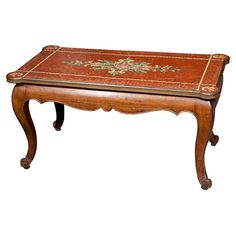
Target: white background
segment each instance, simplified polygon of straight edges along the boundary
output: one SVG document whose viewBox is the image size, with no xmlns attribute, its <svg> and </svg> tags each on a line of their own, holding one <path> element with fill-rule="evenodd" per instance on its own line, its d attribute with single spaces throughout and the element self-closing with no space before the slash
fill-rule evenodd
<svg viewBox="0 0 236 236">
<path fill-rule="evenodd" d="M 235 30 L 236 14 L 233 0 L 195 1 L 183 0 L 147 1 L 107 1 L 77 1 L 43 1 L 9 0 L 0 2 L 1 41 L 0 46 L 0 187 L 0 236 L 84 235 L 88 236 L 97 235 L 107 236 L 119 235 L 160 235 L 164 236 L 175 235 L 187 236 L 208 235 L 236 235 L 235 215 L 236 211 L 236 159 L 235 140 L 236 124 L 234 94 L 236 84 L 235 47 L 236 39 Z M 40 104 L 33 100 L 30 105 L 38 136 L 38 150 L 30 170 L 25 170 L 19 166 L 20 159 L 25 156 L 27 148 L 26 138 L 12 110 L 11 103 L 11 92 L 14 85 L 6 83 L 5 74 L 15 70 L 41 50 L 43 46 L 51 44 L 72 47 L 201 53 L 223 53 L 231 56 L 231 63 L 226 66 L 223 92 L 216 111 L 215 132 L 221 137 L 217 147 L 208 146 L 206 153 L 206 164 L 209 176 L 213 182 L 212 188 L 205 192 L 201 189 L 196 177 L 194 159 L 194 149 L 196 130 L 196 120 L 191 114 L 183 113 L 179 117 L 164 111 L 135 115 L 126 115 L 115 112 L 106 113 L 102 111 L 91 112 L 81 111 L 66 107 L 65 122 L 61 132 L 57 132 L 51 127 L 56 115 L 52 103 Z"/>
</svg>

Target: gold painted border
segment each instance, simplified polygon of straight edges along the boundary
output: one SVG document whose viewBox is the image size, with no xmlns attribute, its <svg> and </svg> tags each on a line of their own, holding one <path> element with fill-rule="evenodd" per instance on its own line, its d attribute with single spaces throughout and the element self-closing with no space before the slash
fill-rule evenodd
<svg viewBox="0 0 236 236">
<path fill-rule="evenodd" d="M 208 58 L 203 58 L 189 57 L 173 56 L 155 55 L 146 55 L 132 54 L 126 53 L 128 54 L 117 53 L 99 52 L 91 52 L 73 51 L 72 51 L 61 50 L 57 52 L 60 53 L 65 53 L 82 54 L 104 55 L 119 56 L 137 57 L 143 57 L 158 58 L 162 58 L 179 59 L 183 59 L 192 60 L 190 59 L 197 60 L 208 60 Z M 141 50 L 140 53 L 142 53 Z M 144 52 L 147 53 L 149 52 Z"/>
<path fill-rule="evenodd" d="M 131 52 L 150 53 L 157 53 L 159 52 L 137 51 L 124 51 L 123 50 L 124 54 L 120 53 L 104 52 L 100 52 L 82 51 L 75 51 L 63 50 L 63 48 L 61 47 L 62 50 L 58 50 L 57 52 L 59 53 L 63 53 L 82 54 L 104 55 L 119 56 L 127 56 L 142 57 L 161 58 L 185 59 L 189 60 L 193 59 L 194 60 L 208 60 L 208 58 L 198 57 L 178 56 L 174 56 L 156 55 L 146 55 L 134 54 L 130 54 L 127 52 Z M 213 61 L 224 61 L 223 57 L 222 59 L 218 57 L 219 58 L 213 58 Z M 101 50 L 108 51 L 112 51 L 114 50 L 104 49 L 97 49 L 98 51 Z M 81 48 L 83 51 L 83 49 L 88 50 L 97 50 L 95 49 L 91 49 Z M 44 51 L 51 51 L 53 50 L 49 50 L 45 49 Z M 80 50 L 79 48 L 75 48 L 75 50 Z M 204 54 L 207 56 L 208 56 L 208 54 Z M 198 55 L 200 54 L 195 54 Z M 115 49 L 114 51 L 116 51 Z M 117 51 L 119 51 L 118 49 Z M 170 52 L 169 54 L 171 54 Z"/>
<path fill-rule="evenodd" d="M 27 70 L 26 74 L 23 75 L 24 78 L 26 76 L 35 69 L 44 62 L 57 52 L 59 52 L 57 51 L 61 49 L 61 47 L 58 47 L 60 48 L 56 48 L 58 49 L 54 51 L 45 58 L 32 68 L 28 71 Z"/>
<path fill-rule="evenodd" d="M 198 85 L 199 83 L 181 82 L 165 81 L 145 79 L 144 81 L 144 79 L 126 78 L 114 77 L 116 78 L 105 76 L 87 75 L 78 74 L 74 74 L 60 73 L 52 72 L 34 71 L 30 71 L 18 70 L 18 72 L 23 73 L 28 73 L 26 74 L 33 73 L 55 75 L 71 76 L 78 77 L 95 78 L 109 79 L 114 80 L 120 79 L 121 80 L 139 81 L 144 82 L 162 83 L 173 84 L 185 84 L 194 85 Z M 26 76 L 21 76 L 24 77 Z"/>
</svg>

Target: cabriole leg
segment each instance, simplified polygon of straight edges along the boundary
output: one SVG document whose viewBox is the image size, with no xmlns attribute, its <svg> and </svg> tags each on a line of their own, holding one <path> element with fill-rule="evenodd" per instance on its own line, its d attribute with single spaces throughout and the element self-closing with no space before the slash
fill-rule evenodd
<svg viewBox="0 0 236 236">
<path fill-rule="evenodd" d="M 15 114 L 19 121 L 26 135 L 28 143 L 28 150 L 25 158 L 21 159 L 21 166 L 26 169 L 30 168 L 30 164 L 32 161 L 35 155 L 37 146 L 37 140 L 35 128 L 30 114 L 29 107 L 29 102 L 30 101 L 25 98 L 24 97 L 24 90 L 25 90 L 23 85 L 16 85 L 13 91 L 12 97 L 12 101 L 13 107 Z"/>
<path fill-rule="evenodd" d="M 201 185 L 202 189 L 207 189 L 211 187 L 212 183 L 210 179 L 208 178 L 205 166 L 205 152 L 207 144 L 209 140 L 213 133 L 212 134 L 213 120 L 213 109 L 211 104 L 209 101 L 205 101 L 199 100 L 196 105 L 195 110 L 195 115 L 197 119 L 197 123 L 198 127 L 197 134 L 195 150 L 195 157 L 196 167 L 198 179 Z"/>
<path fill-rule="evenodd" d="M 64 121 L 64 105 L 56 102 L 53 104 L 55 105 L 56 113 L 56 119 L 53 123 L 53 127 L 54 127 L 56 131 L 60 131 Z"/>
</svg>

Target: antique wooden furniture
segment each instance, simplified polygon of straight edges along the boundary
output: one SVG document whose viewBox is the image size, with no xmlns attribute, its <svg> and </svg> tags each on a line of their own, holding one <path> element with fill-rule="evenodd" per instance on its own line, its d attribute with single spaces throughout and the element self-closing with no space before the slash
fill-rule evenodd
<svg viewBox="0 0 236 236">
<path fill-rule="evenodd" d="M 35 155 L 37 143 L 36 133 L 29 109 L 29 100 L 34 99 L 42 103 L 50 101 L 55 103 L 57 117 L 53 125 L 56 130 L 60 130 L 64 119 L 64 104 L 76 108 L 84 110 L 96 110 L 100 108 L 107 112 L 113 109 L 123 113 L 140 113 L 159 110 L 167 110 L 178 114 L 183 111 L 193 113 L 197 119 L 198 128 L 196 141 L 195 154 L 196 167 L 198 179 L 203 189 L 208 189 L 212 184 L 207 175 L 204 162 L 204 155 L 208 141 L 214 146 L 218 141 L 218 136 L 213 133 L 213 128 L 215 109 L 221 92 L 224 67 L 229 61 L 229 57 L 221 54 L 210 55 L 144 52 L 66 48 L 55 46 L 47 46 L 37 55 L 18 70 L 7 75 L 7 81 L 15 84 L 12 96 L 13 109 L 26 134 L 28 142 L 28 151 L 25 158 L 21 159 L 21 164 L 25 169 L 29 168 Z"/>
</svg>

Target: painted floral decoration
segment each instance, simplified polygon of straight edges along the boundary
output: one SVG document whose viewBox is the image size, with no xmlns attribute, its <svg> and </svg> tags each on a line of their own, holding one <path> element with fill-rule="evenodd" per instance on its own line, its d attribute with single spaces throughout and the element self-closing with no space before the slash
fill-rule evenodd
<svg viewBox="0 0 236 236">
<path fill-rule="evenodd" d="M 113 76 L 120 75 L 118 74 L 123 74 L 128 71 L 132 72 L 141 73 L 145 73 L 148 71 L 160 72 L 164 73 L 169 72 L 175 72 L 180 70 L 180 69 L 167 65 L 162 66 L 158 65 L 153 66 L 146 62 L 136 62 L 132 59 L 128 57 L 128 58 L 124 59 L 120 59 L 117 61 L 104 60 L 90 61 L 83 61 L 79 60 L 69 61 L 64 61 L 64 63 L 73 66 L 80 66 L 89 67 L 93 70 L 106 70 Z"/>
</svg>

